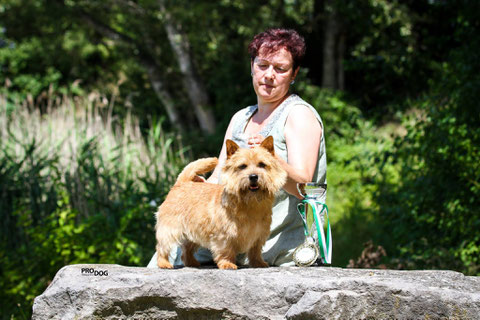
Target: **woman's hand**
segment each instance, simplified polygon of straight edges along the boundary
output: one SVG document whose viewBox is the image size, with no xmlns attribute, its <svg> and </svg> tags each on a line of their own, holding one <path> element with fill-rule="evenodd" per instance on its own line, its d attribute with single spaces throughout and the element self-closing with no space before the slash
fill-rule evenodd
<svg viewBox="0 0 480 320">
<path fill-rule="evenodd" d="M 256 147 L 257 146 L 261 144 L 265 138 L 265 137 L 261 136 L 263 135 L 258 134 L 254 134 L 248 137 L 250 138 L 247 139 L 247 143 L 250 148 Z"/>
</svg>

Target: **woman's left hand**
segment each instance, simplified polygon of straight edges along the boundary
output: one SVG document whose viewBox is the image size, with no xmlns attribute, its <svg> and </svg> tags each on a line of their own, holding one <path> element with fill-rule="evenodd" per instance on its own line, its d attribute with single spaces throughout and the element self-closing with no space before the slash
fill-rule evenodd
<svg viewBox="0 0 480 320">
<path fill-rule="evenodd" d="M 265 137 L 261 136 L 263 135 L 257 134 L 253 134 L 255 135 L 251 135 L 247 140 L 247 143 L 250 148 L 256 147 L 257 146 L 261 144 L 265 138 Z"/>
</svg>

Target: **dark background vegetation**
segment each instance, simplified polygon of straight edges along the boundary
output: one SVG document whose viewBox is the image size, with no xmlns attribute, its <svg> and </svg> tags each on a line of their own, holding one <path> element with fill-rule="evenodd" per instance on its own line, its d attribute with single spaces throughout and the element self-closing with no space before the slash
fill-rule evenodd
<svg viewBox="0 0 480 320">
<path fill-rule="evenodd" d="M 345 267 L 351 259 L 356 260 L 367 241 L 384 248 L 387 254 L 380 263 L 391 269 L 452 269 L 471 275 L 480 275 L 480 219 L 478 215 L 480 200 L 480 96 L 480 2 L 439 0 L 379 0 L 357 1 L 333 0 L 223 0 L 219 1 L 121 0 L 0 0 L 0 296 L 3 318 L 29 318 L 34 297 L 42 292 L 62 266 L 75 263 L 114 263 L 144 267 L 154 251 L 154 212 L 184 164 L 198 157 L 218 154 L 229 119 L 237 109 L 255 103 L 246 48 L 253 35 L 269 27 L 293 27 L 306 37 L 307 56 L 293 90 L 316 107 L 324 121 L 328 156 L 329 205 L 334 235 L 333 265 Z"/>
</svg>

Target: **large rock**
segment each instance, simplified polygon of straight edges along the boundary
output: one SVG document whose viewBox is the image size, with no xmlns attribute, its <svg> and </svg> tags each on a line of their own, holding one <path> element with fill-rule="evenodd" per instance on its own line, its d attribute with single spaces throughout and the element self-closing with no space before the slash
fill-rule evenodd
<svg viewBox="0 0 480 320">
<path fill-rule="evenodd" d="M 228 270 L 187 268 L 172 270 L 164 270 L 114 265 L 71 265 L 61 269 L 45 292 L 36 298 L 33 307 L 33 319 L 335 319 L 480 319 L 480 277 L 467 277 L 460 273 L 449 271 L 407 271 L 346 269 L 325 267 L 252 269 Z"/>
</svg>

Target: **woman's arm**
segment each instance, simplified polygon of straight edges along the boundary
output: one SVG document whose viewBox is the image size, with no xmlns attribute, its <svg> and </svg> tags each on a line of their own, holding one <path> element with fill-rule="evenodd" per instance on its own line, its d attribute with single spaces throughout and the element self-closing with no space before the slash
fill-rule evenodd
<svg viewBox="0 0 480 320">
<path fill-rule="evenodd" d="M 288 158 L 288 163 L 277 156 L 288 174 L 287 182 L 284 186 L 284 190 L 300 199 L 304 198 L 298 192 L 297 187 L 297 183 L 302 182 L 311 182 L 313 178 L 314 173 L 318 160 L 318 154 L 322 133 L 321 125 L 311 110 L 307 106 L 300 105 L 291 111 L 287 119 L 284 131 L 286 141 Z"/>
<path fill-rule="evenodd" d="M 300 199 L 304 198 L 298 192 L 297 183 L 304 182 L 310 182 L 312 181 L 316 165 L 318 161 L 318 153 L 322 132 L 321 125 L 311 110 L 307 106 L 299 105 L 295 109 L 291 111 L 287 118 L 284 133 L 286 141 L 288 162 L 287 162 L 277 155 L 277 158 L 280 162 L 283 168 L 287 171 L 288 175 L 287 181 L 283 188 L 284 190 Z M 258 135 L 254 135 L 248 139 L 247 143 L 252 147 L 261 143 L 265 137 Z"/>
</svg>

